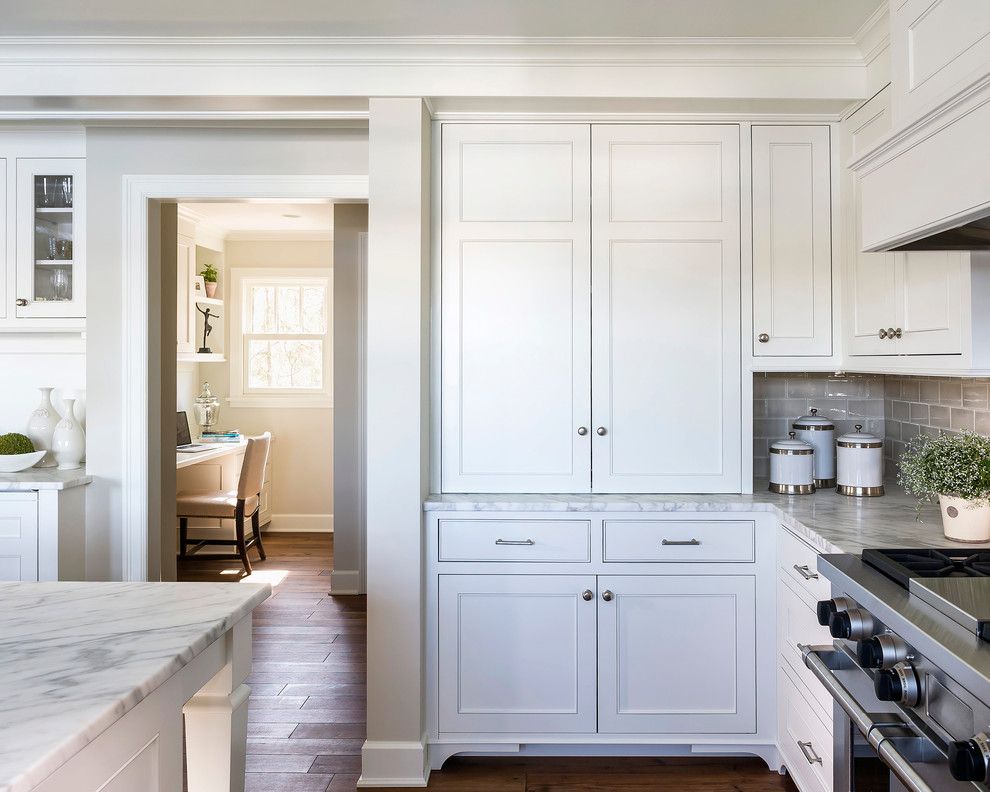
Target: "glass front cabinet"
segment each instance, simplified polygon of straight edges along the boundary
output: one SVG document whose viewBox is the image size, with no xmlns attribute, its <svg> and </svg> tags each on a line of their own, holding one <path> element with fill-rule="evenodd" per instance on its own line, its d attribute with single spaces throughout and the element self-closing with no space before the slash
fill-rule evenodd
<svg viewBox="0 0 990 792">
<path fill-rule="evenodd" d="M 85 316 L 85 160 L 78 158 L 54 158 L 34 159 L 20 158 L 16 160 L 17 182 L 16 231 L 17 249 L 16 264 L 15 317 L 19 319 L 53 319 L 82 320 Z"/>
</svg>

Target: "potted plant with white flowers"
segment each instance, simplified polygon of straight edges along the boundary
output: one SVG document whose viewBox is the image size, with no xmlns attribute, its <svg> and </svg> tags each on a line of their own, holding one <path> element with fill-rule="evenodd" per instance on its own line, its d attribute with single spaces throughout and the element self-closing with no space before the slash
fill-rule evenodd
<svg viewBox="0 0 990 792">
<path fill-rule="evenodd" d="M 909 441 L 899 463 L 900 469 L 898 480 L 907 492 L 918 498 L 919 516 L 922 503 L 938 501 L 942 512 L 944 533 L 947 538 L 959 542 L 990 542 L 990 439 L 970 432 L 958 434 L 944 434 L 933 438 L 921 434 Z"/>
</svg>

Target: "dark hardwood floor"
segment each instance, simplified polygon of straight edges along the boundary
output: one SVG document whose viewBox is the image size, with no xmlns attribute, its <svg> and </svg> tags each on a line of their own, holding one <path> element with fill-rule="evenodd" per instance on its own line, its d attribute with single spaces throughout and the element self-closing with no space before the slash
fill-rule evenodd
<svg viewBox="0 0 990 792">
<path fill-rule="evenodd" d="M 253 563 L 254 575 L 242 578 L 239 562 L 195 559 L 180 563 L 179 580 L 267 581 L 273 585 L 274 595 L 254 612 L 254 654 L 248 724 L 247 792 L 341 792 L 354 789 L 360 770 L 360 750 L 366 733 L 365 698 L 366 687 L 365 598 L 328 595 L 333 538 L 317 534 L 266 534 L 264 540 L 268 561 Z M 453 758 L 431 776 L 428 789 L 446 792 L 713 792 L 772 792 L 796 789 L 788 778 L 769 772 L 765 764 L 757 759 L 547 758 Z"/>
</svg>

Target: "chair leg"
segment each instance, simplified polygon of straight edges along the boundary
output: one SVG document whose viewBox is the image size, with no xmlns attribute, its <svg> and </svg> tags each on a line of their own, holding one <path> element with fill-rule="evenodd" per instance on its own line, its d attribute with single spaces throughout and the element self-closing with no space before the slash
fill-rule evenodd
<svg viewBox="0 0 990 792">
<path fill-rule="evenodd" d="M 252 531 L 259 554 L 262 561 L 266 560 L 266 554 L 263 546 L 260 528 L 260 507 L 251 516 Z"/>
<path fill-rule="evenodd" d="M 243 504 L 239 503 L 235 517 L 236 539 L 236 545 L 238 554 L 240 558 L 246 574 L 251 576 L 252 570 L 248 556 L 245 541 L 245 533 Z"/>
<path fill-rule="evenodd" d="M 188 536 L 187 538 L 188 530 L 188 518 L 180 517 L 179 520 L 180 558 L 186 558 L 187 554 Z"/>
</svg>

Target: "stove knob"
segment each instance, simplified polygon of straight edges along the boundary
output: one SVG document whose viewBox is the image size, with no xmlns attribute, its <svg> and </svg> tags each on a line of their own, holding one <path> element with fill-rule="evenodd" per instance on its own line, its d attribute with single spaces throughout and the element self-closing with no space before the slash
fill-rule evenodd
<svg viewBox="0 0 990 792">
<path fill-rule="evenodd" d="M 889 669 L 880 670 L 875 677 L 875 691 L 878 699 L 902 704 L 913 707 L 919 703 L 921 697 L 920 690 L 920 685 L 916 671 L 909 663 L 899 663 Z"/>
<path fill-rule="evenodd" d="M 817 602 L 817 613 L 818 621 L 821 626 L 829 626 L 830 617 L 836 613 L 848 610 L 854 606 L 852 602 L 846 598 L 841 597 Z"/>
<path fill-rule="evenodd" d="M 855 608 L 835 613 L 830 617 L 828 625 L 832 637 L 856 641 L 866 639 L 873 635 L 875 630 L 872 616 L 868 612 Z"/>
<path fill-rule="evenodd" d="M 876 669 L 889 668 L 906 659 L 908 654 L 908 647 L 904 642 L 895 636 L 888 634 L 882 634 L 858 642 L 857 653 L 860 664 L 865 668 Z"/>
<path fill-rule="evenodd" d="M 990 769 L 990 739 L 984 733 L 976 735 L 972 740 L 950 742 L 948 748 L 948 758 L 951 775 L 957 780 L 984 783 L 988 781 L 988 769 Z"/>
</svg>

